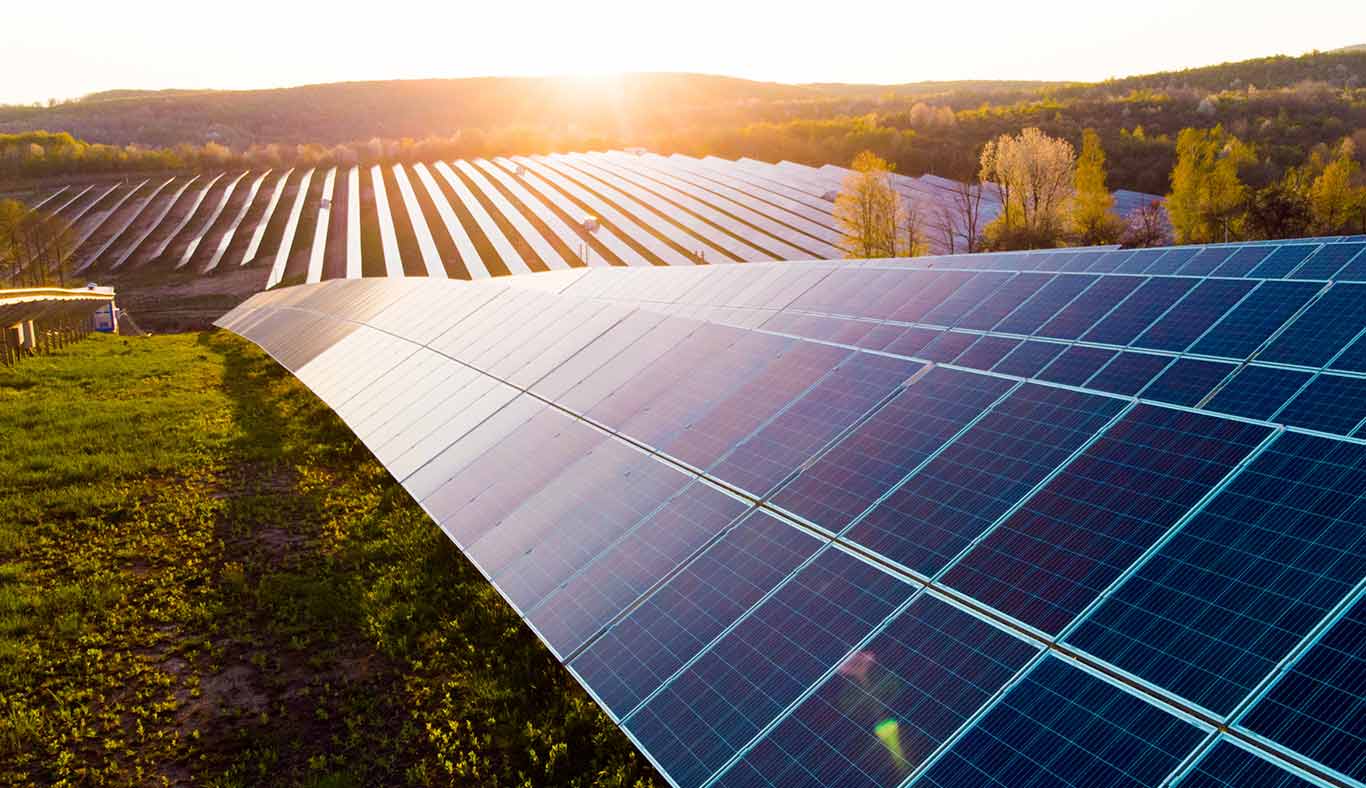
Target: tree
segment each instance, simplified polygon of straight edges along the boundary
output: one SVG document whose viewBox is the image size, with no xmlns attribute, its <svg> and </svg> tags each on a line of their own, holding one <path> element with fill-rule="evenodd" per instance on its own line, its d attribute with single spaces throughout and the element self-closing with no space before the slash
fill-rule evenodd
<svg viewBox="0 0 1366 788">
<path fill-rule="evenodd" d="M 1166 211 L 1161 201 L 1153 200 L 1129 214 L 1125 231 L 1120 240 L 1124 245 L 1132 247 L 1149 247 L 1167 245 L 1170 241 Z"/>
<path fill-rule="evenodd" d="M 1116 243 L 1125 230 L 1124 222 L 1114 213 L 1114 199 L 1106 185 L 1105 153 L 1102 148 L 1099 136 L 1093 128 L 1084 129 L 1082 149 L 1076 167 L 1070 218 L 1073 232 L 1078 243 L 1087 246 Z"/>
<path fill-rule="evenodd" d="M 1358 212 L 1358 204 L 1366 198 L 1366 188 L 1356 184 L 1362 169 L 1354 157 L 1355 147 L 1350 138 L 1342 141 L 1333 160 L 1325 165 L 1308 190 L 1308 204 L 1311 217 L 1310 231 L 1317 235 L 1329 235 L 1336 234 L 1347 228 Z"/>
<path fill-rule="evenodd" d="M 1301 237 L 1307 234 L 1312 219 L 1309 202 L 1305 195 L 1293 185 L 1292 179 L 1286 178 L 1258 190 L 1253 194 L 1247 209 L 1246 230 L 1251 237 L 1262 239 L 1275 239 Z"/>
<path fill-rule="evenodd" d="M 898 248 L 897 240 L 905 220 L 905 206 L 892 185 L 890 164 L 870 151 L 863 151 L 854 158 L 852 165 L 853 173 L 846 177 L 836 198 L 834 213 L 841 230 L 846 254 L 852 258 L 875 258 L 896 256 Z"/>
<path fill-rule="evenodd" d="M 1048 136 L 1036 128 L 1026 128 L 1018 136 L 1002 135 L 986 145 L 980 158 L 980 178 L 983 182 L 994 181 L 1001 189 L 1003 206 L 1001 214 L 984 230 L 988 240 L 997 248 L 1031 248 L 1056 246 L 1064 227 L 1064 210 L 1072 197 L 1075 166 L 1075 149 L 1064 140 Z"/>
<path fill-rule="evenodd" d="M 902 233 L 900 238 L 897 242 L 897 256 L 914 257 L 928 254 L 929 248 L 925 233 L 927 217 L 923 208 L 919 203 L 913 200 L 905 199 L 902 203 Z"/>
<path fill-rule="evenodd" d="M 1184 128 L 1177 138 L 1177 163 L 1171 174 L 1171 191 L 1167 199 L 1167 207 L 1174 229 L 1176 241 L 1180 243 L 1211 243 L 1242 235 L 1242 215 L 1246 200 L 1247 188 L 1239 178 L 1239 168 L 1256 160 L 1250 148 L 1219 125 L 1211 129 Z"/>
</svg>

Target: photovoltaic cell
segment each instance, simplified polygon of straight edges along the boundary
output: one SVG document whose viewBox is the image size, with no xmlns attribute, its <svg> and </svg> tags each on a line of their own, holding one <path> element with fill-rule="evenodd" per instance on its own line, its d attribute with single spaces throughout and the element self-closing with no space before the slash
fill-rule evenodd
<svg viewBox="0 0 1366 788">
<path fill-rule="evenodd" d="M 1255 278 L 1286 278 L 1311 254 L 1318 248 L 1315 244 L 1284 244 L 1273 247 L 1273 252 L 1246 274 Z"/>
<path fill-rule="evenodd" d="M 1173 358 L 1169 356 L 1132 352 L 1121 352 L 1087 382 L 1088 387 L 1100 391 L 1127 396 L 1137 395 L 1149 382 L 1172 362 Z"/>
<path fill-rule="evenodd" d="M 934 576 L 1105 425 L 1123 407 L 1123 401 L 1027 383 L 994 407 L 991 411 L 855 525 L 847 534 L 850 539 L 925 576 Z"/>
<path fill-rule="evenodd" d="M 1204 250 L 1199 247 L 1185 247 L 1183 248 L 1173 248 L 1168 250 L 1154 261 L 1144 273 L 1158 275 L 1174 275 L 1189 261 Z"/>
<path fill-rule="evenodd" d="M 1185 276 L 1207 276 L 1235 254 L 1238 249 L 1227 247 L 1215 247 L 1211 246 L 1198 249 L 1195 254 L 1178 269 L 1174 273 Z M 1265 250 L 1261 250 L 1264 255 Z"/>
<path fill-rule="evenodd" d="M 747 509 L 746 504 L 698 481 L 670 500 L 628 534 L 596 556 L 583 570 L 566 581 L 531 611 L 529 620 L 560 655 L 567 655 L 581 646 L 605 624 L 729 526 Z"/>
<path fill-rule="evenodd" d="M 979 335 L 948 331 L 942 334 L 919 352 L 917 357 L 927 361 L 942 363 L 951 363 L 965 350 L 977 340 Z"/>
<path fill-rule="evenodd" d="M 1310 757 L 1358 781 L 1366 780 L 1366 731 L 1359 722 L 1366 716 L 1366 696 L 1362 691 L 1362 677 L 1366 675 L 1366 601 L 1358 600 L 1270 689 L 1241 720 L 1241 726 Z"/>
<path fill-rule="evenodd" d="M 1297 433 L 1282 434 L 1093 612 L 1067 640 L 1099 657 L 1222 715 L 1229 713 L 1366 574 L 1366 502 L 1359 497 L 1366 488 L 1366 447 Z"/>
<path fill-rule="evenodd" d="M 1312 381 L 1275 417 L 1276 421 L 1283 422 L 1288 425 L 1343 435 L 1349 434 L 1366 416 L 1366 380 L 1326 374 L 1321 374 Z"/>
<path fill-rule="evenodd" d="M 1236 368 L 1234 364 L 1185 358 L 1179 358 L 1171 365 L 1145 389 L 1140 392 L 1140 397 L 1184 406 L 1195 406 Z"/>
<path fill-rule="evenodd" d="M 697 785 L 716 771 L 817 680 L 914 593 L 915 587 L 842 551 L 829 547 L 625 721 L 627 727 L 672 778 L 683 785 Z"/>
<path fill-rule="evenodd" d="M 1039 274 L 1028 273 L 1018 275 L 963 316 L 953 327 L 980 330 L 989 330 L 1033 296 L 1036 292 L 1053 278 L 1053 274 Z"/>
<path fill-rule="evenodd" d="M 1224 314 L 1256 286 L 1256 282 L 1245 280 L 1204 280 L 1138 337 L 1132 344 L 1138 347 L 1161 350 L 1182 351 L 1198 338 Z"/>
<path fill-rule="evenodd" d="M 1037 379 L 1068 385 L 1081 386 L 1117 354 L 1117 351 L 1080 345 L 1070 347 L 1066 350 L 1037 375 Z"/>
<path fill-rule="evenodd" d="M 985 371 L 989 370 L 1005 356 L 1021 344 L 1021 340 L 1012 338 L 987 335 L 983 335 L 956 359 L 955 364 Z"/>
<path fill-rule="evenodd" d="M 1116 270 L 1121 273 L 1140 274 L 1144 273 L 1160 258 L 1167 254 L 1167 249 L 1141 249 L 1135 252 L 1121 263 Z"/>
<path fill-rule="evenodd" d="M 1308 372 L 1250 365 L 1244 368 L 1225 384 L 1206 405 L 1206 409 L 1222 413 L 1256 419 L 1270 419 L 1303 385 L 1313 375 Z"/>
<path fill-rule="evenodd" d="M 885 344 L 881 349 L 886 352 L 906 356 L 917 356 L 928 345 L 940 336 L 944 331 L 940 329 L 936 329 L 917 327 L 905 328 L 893 339 Z"/>
<path fill-rule="evenodd" d="M 1258 354 L 1258 360 L 1312 367 L 1320 367 L 1329 362 L 1345 344 L 1351 342 L 1366 325 L 1366 284 L 1339 283 L 1332 287 L 1315 301 L 1286 328 L 1265 350 Z"/>
<path fill-rule="evenodd" d="M 773 496 L 776 504 L 832 531 L 839 531 L 903 477 L 932 454 L 1012 386 L 1011 381 L 937 367 L 913 383 Z"/>
<path fill-rule="evenodd" d="M 569 663 L 572 670 L 590 687 L 601 702 L 619 718 L 630 711 L 821 547 L 818 540 L 759 511 L 748 517 L 625 616 Z"/>
<path fill-rule="evenodd" d="M 919 322 L 935 325 L 952 326 L 966 313 L 1001 287 L 1015 275 L 1003 272 L 983 272 L 976 275 L 947 298 L 920 318 Z"/>
<path fill-rule="evenodd" d="M 1119 345 L 1128 345 L 1154 320 L 1184 296 L 1197 282 L 1191 279 L 1162 277 L 1148 280 L 1132 292 L 1129 297 L 1081 337 L 1083 341 Z"/>
<path fill-rule="evenodd" d="M 1245 358 L 1253 352 L 1320 290 L 1316 283 L 1285 281 L 1266 281 L 1238 305 L 1192 347 L 1190 353 L 1235 358 Z"/>
<path fill-rule="evenodd" d="M 1177 784 L 1181 788 L 1243 788 L 1248 785 L 1260 788 L 1316 788 L 1315 784 L 1297 776 L 1225 739 L 1221 739 Z"/>
<path fill-rule="evenodd" d="M 1057 634 L 1220 481 L 1269 433 L 1270 428 L 1141 404 L 1130 411 L 947 572 L 944 582 L 1047 633 Z"/>
<path fill-rule="evenodd" d="M 994 329 L 998 332 L 1031 335 L 1038 331 L 1041 326 L 1101 278 L 1084 275 L 1058 275 L 1040 289 L 1027 301 L 998 324 Z"/>
<path fill-rule="evenodd" d="M 1075 339 L 1086 333 L 1088 329 L 1128 296 L 1145 280 L 1137 277 L 1119 276 L 1102 277 L 1082 295 L 1061 310 L 1037 332 L 1037 336 L 1065 339 Z"/>
<path fill-rule="evenodd" d="M 1246 246 L 1238 249 L 1210 272 L 1211 276 L 1232 277 L 1247 276 L 1267 258 L 1272 247 L 1260 246 Z M 1188 271 L 1183 273 L 1192 273 Z"/>
<path fill-rule="evenodd" d="M 841 432 L 849 427 L 918 371 L 922 367 L 919 363 L 857 352 L 774 418 L 745 439 L 709 470 L 714 476 L 739 487 L 756 496 L 764 496 Z"/>
<path fill-rule="evenodd" d="M 922 595 L 871 641 L 844 660 L 829 678 L 725 773 L 716 785 L 750 788 L 825 788 L 889 788 L 897 785 L 1018 672 L 1038 649 L 931 596 Z"/>
<path fill-rule="evenodd" d="M 1050 363 L 1069 346 L 1061 343 L 1027 340 L 1009 354 L 992 369 L 996 372 L 1028 378 L 1035 375 Z"/>
<path fill-rule="evenodd" d="M 1050 655 L 1017 684 L 912 785 L 952 788 L 963 786 L 990 786 L 998 788 L 1097 787 L 1135 788 L 1158 785 L 1186 758 L 1206 735 L 1204 731 Z"/>
<path fill-rule="evenodd" d="M 1357 257 L 1366 247 L 1364 243 L 1330 243 L 1322 246 L 1311 256 L 1302 263 L 1290 276 L 1295 279 L 1334 279 L 1340 270 L 1350 261 Z"/>
</svg>

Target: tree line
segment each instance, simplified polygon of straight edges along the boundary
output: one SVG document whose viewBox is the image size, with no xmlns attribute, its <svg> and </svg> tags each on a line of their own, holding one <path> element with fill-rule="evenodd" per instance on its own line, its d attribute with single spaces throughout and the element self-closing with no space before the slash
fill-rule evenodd
<svg viewBox="0 0 1366 788">
<path fill-rule="evenodd" d="M 1366 183 L 1352 136 L 1315 148 L 1304 162 L 1262 187 L 1252 187 L 1241 173 L 1257 160 L 1252 148 L 1218 124 L 1210 129 L 1182 129 L 1165 199 L 1145 204 L 1126 216 L 1119 216 L 1108 184 L 1107 157 L 1099 135 L 1092 129 L 1084 130 L 1080 153 L 1067 141 L 1032 127 L 988 141 L 979 155 L 977 173 L 936 206 L 924 206 L 899 194 L 892 176 L 897 166 L 870 150 L 857 154 L 836 201 L 835 212 L 850 257 L 914 256 L 926 252 L 931 238 L 950 253 L 1120 244 L 1137 247 L 1176 243 L 1206 243 L 1366 233 Z M 1000 210 L 986 222 L 981 206 L 987 197 Z"/>
</svg>

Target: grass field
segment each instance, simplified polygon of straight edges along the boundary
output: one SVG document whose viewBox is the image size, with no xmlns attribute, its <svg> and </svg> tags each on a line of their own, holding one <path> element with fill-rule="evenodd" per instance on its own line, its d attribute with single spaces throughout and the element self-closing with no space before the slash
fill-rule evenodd
<svg viewBox="0 0 1366 788">
<path fill-rule="evenodd" d="M 99 336 L 0 374 L 0 784 L 11 785 L 648 785 L 659 781 L 651 769 L 479 575 L 325 406 L 257 349 L 223 332 L 125 339 Z"/>
</svg>

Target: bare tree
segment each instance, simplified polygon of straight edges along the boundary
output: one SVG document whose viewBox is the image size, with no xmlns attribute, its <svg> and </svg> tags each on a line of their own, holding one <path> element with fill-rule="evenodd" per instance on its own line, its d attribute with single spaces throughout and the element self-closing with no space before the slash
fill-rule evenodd
<svg viewBox="0 0 1366 788">
<path fill-rule="evenodd" d="M 982 183 L 957 182 L 952 191 L 952 203 L 961 221 L 961 229 L 965 244 L 964 252 L 969 253 L 977 252 L 981 233 L 981 205 L 983 197 L 983 187 Z"/>
</svg>

